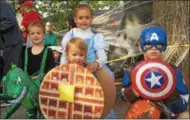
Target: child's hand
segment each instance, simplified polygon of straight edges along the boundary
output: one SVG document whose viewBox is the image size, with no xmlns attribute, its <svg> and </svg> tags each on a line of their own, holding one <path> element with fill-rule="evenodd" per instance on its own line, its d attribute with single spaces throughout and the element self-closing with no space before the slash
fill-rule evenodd
<svg viewBox="0 0 190 120">
<path fill-rule="evenodd" d="M 134 93 L 138 98 L 139 96 L 139 94 L 133 89 L 132 89 Z"/>
<path fill-rule="evenodd" d="M 20 28 L 22 32 L 26 31 L 26 29 L 22 24 Z"/>
<path fill-rule="evenodd" d="M 89 71 L 93 72 L 99 67 L 99 63 L 97 62 L 91 62 L 93 63 L 88 63 L 87 67 L 86 67 Z"/>
</svg>

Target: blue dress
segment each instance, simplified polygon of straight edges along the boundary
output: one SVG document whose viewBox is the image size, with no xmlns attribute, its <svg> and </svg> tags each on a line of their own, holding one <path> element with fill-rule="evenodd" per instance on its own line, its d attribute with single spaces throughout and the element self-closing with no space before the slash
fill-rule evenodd
<svg viewBox="0 0 190 120">
<path fill-rule="evenodd" d="M 94 46 L 95 36 L 97 34 L 95 34 L 90 38 L 88 38 L 84 39 L 86 43 L 88 46 L 87 57 L 87 61 L 90 62 L 95 62 L 97 60 L 96 53 Z M 107 67 L 108 66 L 104 64 L 103 66 L 102 64 L 102 68 L 108 72 L 112 77 L 114 79 L 115 78 L 113 72 Z M 71 37 L 72 38 L 74 38 L 75 37 L 74 32 L 72 32 Z"/>
</svg>

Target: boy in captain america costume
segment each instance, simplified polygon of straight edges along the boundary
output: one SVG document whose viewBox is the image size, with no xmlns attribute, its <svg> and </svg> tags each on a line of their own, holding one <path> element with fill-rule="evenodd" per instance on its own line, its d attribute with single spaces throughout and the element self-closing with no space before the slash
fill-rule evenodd
<svg viewBox="0 0 190 120">
<path fill-rule="evenodd" d="M 149 26 L 142 30 L 142 31 L 140 35 L 140 49 L 143 53 L 145 61 L 147 59 L 162 59 L 162 53 L 166 50 L 167 46 L 167 34 L 165 30 L 157 26 Z M 175 114 L 171 115 L 171 118 L 176 118 L 178 114 L 183 112 L 187 109 L 189 96 L 188 89 L 182 75 L 181 71 L 173 65 L 171 65 L 175 72 L 177 79 L 176 88 L 175 90 L 170 96 L 163 100 L 163 102 L 167 108 L 172 112 L 170 113 L 174 113 Z M 138 99 L 141 98 L 136 92 L 133 88 L 131 84 L 131 73 L 137 64 L 136 65 L 132 65 L 124 70 L 124 76 L 122 84 L 121 96 L 122 100 L 126 101 L 132 104 Z M 164 118 L 162 115 L 161 118 Z"/>
</svg>

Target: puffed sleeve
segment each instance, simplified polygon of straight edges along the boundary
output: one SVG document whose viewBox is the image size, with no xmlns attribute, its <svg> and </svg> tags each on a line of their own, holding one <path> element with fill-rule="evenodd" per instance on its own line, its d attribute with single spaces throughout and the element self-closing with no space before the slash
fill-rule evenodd
<svg viewBox="0 0 190 120">
<path fill-rule="evenodd" d="M 71 38 L 71 31 L 70 31 L 66 33 L 63 37 L 61 44 L 63 49 L 65 49 L 65 47 L 68 42 Z"/>
<path fill-rule="evenodd" d="M 60 62 L 60 64 L 63 64 L 67 62 L 67 59 L 65 53 L 65 48 L 67 43 L 68 43 L 72 36 L 70 35 L 72 35 L 72 31 L 70 31 L 66 33 L 63 38 L 61 43 L 63 51 Z"/>
<path fill-rule="evenodd" d="M 94 48 L 96 52 L 96 54 L 98 58 L 96 61 L 100 64 L 100 68 L 104 63 L 105 65 L 105 63 L 107 60 L 107 56 L 105 52 L 105 42 L 103 34 L 99 33 L 97 35 L 96 33 L 94 44 Z"/>
</svg>

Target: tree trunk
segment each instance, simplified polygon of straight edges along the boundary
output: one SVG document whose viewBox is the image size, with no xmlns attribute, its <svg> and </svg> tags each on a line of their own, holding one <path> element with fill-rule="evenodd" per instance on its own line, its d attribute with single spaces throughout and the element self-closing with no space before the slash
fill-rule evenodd
<svg viewBox="0 0 190 120">
<path fill-rule="evenodd" d="M 190 1 L 155 1 L 157 0 L 153 1 L 153 19 L 152 23 L 160 25 L 160 26 L 166 30 L 167 30 L 168 36 L 168 41 L 169 45 L 175 45 L 173 46 L 180 45 L 189 44 L 190 26 L 190 16 L 189 18 L 190 12 Z M 174 64 L 180 67 L 187 82 L 189 83 L 189 46 L 187 47 L 182 47 L 168 48 L 166 52 L 165 53 L 165 60 L 166 60 L 170 63 Z"/>
</svg>

